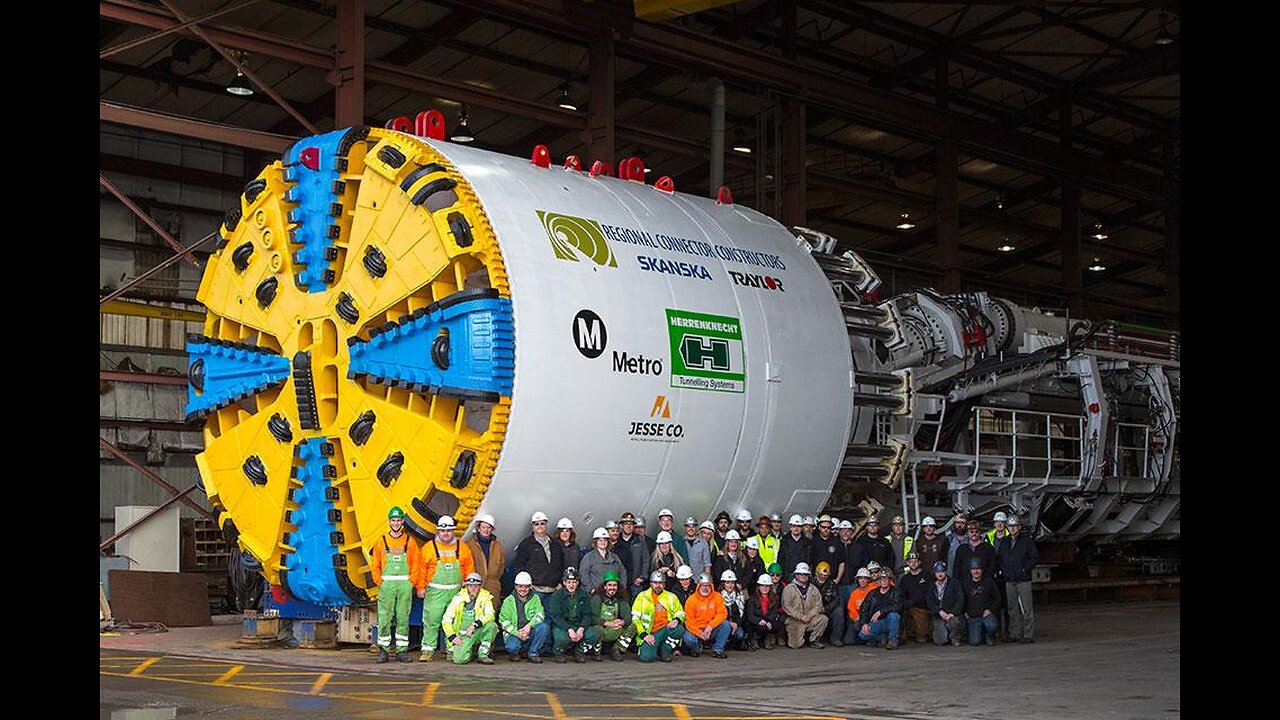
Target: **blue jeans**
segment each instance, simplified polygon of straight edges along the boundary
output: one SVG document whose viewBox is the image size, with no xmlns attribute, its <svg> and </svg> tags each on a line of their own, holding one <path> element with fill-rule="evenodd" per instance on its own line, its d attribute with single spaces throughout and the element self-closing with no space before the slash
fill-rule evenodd
<svg viewBox="0 0 1280 720">
<path fill-rule="evenodd" d="M 550 641 L 550 625 L 546 622 L 532 626 L 529 641 L 521 641 L 519 637 L 513 634 L 504 633 L 504 642 L 508 655 L 514 655 L 524 650 L 528 656 L 536 656 L 543 653 Z"/>
<path fill-rule="evenodd" d="M 890 641 L 897 641 L 899 636 L 900 620 L 900 613 L 890 612 L 879 620 L 868 623 L 870 632 L 859 630 L 859 637 L 863 640 L 868 642 L 884 638 Z"/>
<path fill-rule="evenodd" d="M 982 643 L 984 639 L 984 629 L 986 637 L 993 637 L 998 627 L 999 621 L 996 612 L 989 616 L 983 617 L 971 618 L 967 619 L 968 641 L 970 645 L 978 645 Z"/>
<path fill-rule="evenodd" d="M 712 637 L 713 651 L 719 652 L 723 652 L 730 636 L 731 630 L 730 622 L 726 620 L 712 630 Z M 686 630 L 683 637 L 684 641 L 683 645 L 686 650 L 692 651 L 693 649 L 701 647 L 702 639 L 698 636 Z"/>
</svg>

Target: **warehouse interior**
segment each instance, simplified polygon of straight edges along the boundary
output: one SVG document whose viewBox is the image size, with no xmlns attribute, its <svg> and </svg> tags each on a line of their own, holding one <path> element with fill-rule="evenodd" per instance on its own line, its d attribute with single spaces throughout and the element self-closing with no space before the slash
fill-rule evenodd
<svg viewBox="0 0 1280 720">
<path fill-rule="evenodd" d="M 522 158 L 544 144 L 555 165 L 576 154 L 587 164 L 640 157 L 650 180 L 668 175 L 677 191 L 713 198 L 726 185 L 735 200 L 783 223 L 824 232 L 874 265 L 883 281 L 881 298 L 925 286 L 947 293 L 985 290 L 1023 305 L 1078 318 L 1110 319 L 1171 332 L 1180 330 L 1180 3 L 1065 0 L 1044 3 L 794 0 L 104 0 L 100 1 L 100 540 L 105 553 L 128 526 L 116 507 L 167 505 L 182 518 L 179 568 L 209 574 L 211 603 L 226 597 L 228 550 L 201 487 L 194 456 L 204 448 L 200 428 L 187 423 L 187 334 L 202 332 L 205 311 L 195 296 L 227 209 L 238 206 L 244 185 L 300 137 L 441 110 L 451 141 Z"/>
</svg>

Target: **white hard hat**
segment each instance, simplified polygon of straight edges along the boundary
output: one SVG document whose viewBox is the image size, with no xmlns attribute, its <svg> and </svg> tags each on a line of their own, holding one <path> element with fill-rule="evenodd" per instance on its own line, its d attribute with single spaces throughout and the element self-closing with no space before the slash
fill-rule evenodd
<svg viewBox="0 0 1280 720">
<path fill-rule="evenodd" d="M 567 517 L 563 517 L 558 520 L 556 525 L 557 529 L 573 529 L 573 524 L 571 520 Z"/>
<path fill-rule="evenodd" d="M 777 513 L 772 513 L 770 517 L 771 517 L 771 521 L 776 522 L 780 522 L 781 518 L 779 514 Z"/>
<path fill-rule="evenodd" d="M 1019 518 L 1015 515 L 1010 515 L 1007 520 L 1007 524 L 1011 526 L 1019 525 Z"/>
<path fill-rule="evenodd" d="M 457 528 L 456 522 L 452 516 L 446 515 L 441 515 L 436 524 L 438 530 L 452 530 Z"/>
<path fill-rule="evenodd" d="M 700 574 L 698 580 L 698 584 L 713 584 L 712 576 L 708 573 L 705 572 Z"/>
<path fill-rule="evenodd" d="M 483 580 L 482 576 L 479 573 L 473 572 L 467 575 L 465 580 L 465 584 L 482 584 Z"/>
<path fill-rule="evenodd" d="M 793 574 L 797 575 L 802 574 L 808 575 L 812 574 L 808 563 L 802 562 L 796 563 L 795 569 Z"/>
<path fill-rule="evenodd" d="M 726 531 L 725 539 L 726 541 L 731 540 L 741 540 L 740 534 L 735 530 L 731 530 Z"/>
<path fill-rule="evenodd" d="M 532 585 L 532 577 L 527 571 L 522 571 L 517 573 L 514 580 L 514 585 Z"/>
<path fill-rule="evenodd" d="M 922 521 L 922 526 L 936 526 L 936 521 L 930 516 L 926 516 Z"/>
<path fill-rule="evenodd" d="M 670 509 L 664 508 L 659 511 L 658 516 L 659 519 L 665 516 L 675 518 L 673 513 Z"/>
<path fill-rule="evenodd" d="M 697 525 L 698 523 L 695 517 L 689 515 L 683 525 Z"/>
<path fill-rule="evenodd" d="M 864 577 L 871 578 L 871 572 L 865 567 L 858 569 L 854 577 Z"/>
<path fill-rule="evenodd" d="M 672 536 L 670 532 L 665 530 L 658 533 L 656 539 L 656 543 L 671 543 L 673 540 Z"/>
<path fill-rule="evenodd" d="M 687 565 L 682 565 L 677 568 L 676 577 L 678 579 L 693 578 L 693 573 L 691 567 Z"/>
<path fill-rule="evenodd" d="M 707 520 L 702 522 L 699 526 L 700 529 L 706 529 L 715 530 L 715 525 L 709 520 Z"/>
<path fill-rule="evenodd" d="M 874 571 L 879 570 L 881 566 L 876 561 L 872 560 L 873 561 L 869 561 L 866 567 L 869 571 Z"/>
<path fill-rule="evenodd" d="M 541 511 L 537 511 L 532 514 L 530 522 L 548 521 L 548 517 L 545 513 Z"/>
<path fill-rule="evenodd" d="M 798 514 L 792 514 L 789 519 L 789 525 L 803 525 L 804 519 Z"/>
<path fill-rule="evenodd" d="M 593 540 L 600 539 L 608 539 L 609 537 L 608 531 L 603 527 L 598 527 L 593 531 L 592 538 Z"/>
<path fill-rule="evenodd" d="M 750 536 L 745 542 L 745 547 L 759 550 L 759 541 L 757 536 Z"/>
<path fill-rule="evenodd" d="M 645 517 L 642 515 L 637 515 L 635 521 L 635 525 L 638 527 L 647 527 Z"/>
<path fill-rule="evenodd" d="M 736 582 L 737 580 L 736 574 L 731 570 L 726 569 L 721 575 L 720 581 L 732 581 Z"/>
<path fill-rule="evenodd" d="M 619 527 L 617 522 L 613 520 L 608 520 L 605 526 L 606 531 L 610 529 L 614 529 Z"/>
<path fill-rule="evenodd" d="M 771 576 L 767 574 L 761 574 L 757 580 L 757 585 L 771 586 L 773 583 Z"/>
<path fill-rule="evenodd" d="M 737 521 L 751 521 L 753 518 L 750 512 L 744 509 L 739 511 L 736 516 Z"/>
<path fill-rule="evenodd" d="M 656 583 L 665 582 L 665 576 L 663 572 L 659 570 L 652 571 L 650 578 L 650 583 Z"/>
<path fill-rule="evenodd" d="M 1001 511 L 996 513 L 993 518 L 993 522 L 1007 522 L 1007 517 L 1005 513 Z"/>
<path fill-rule="evenodd" d="M 496 524 L 494 518 L 491 514 L 483 514 L 478 517 L 477 521 L 477 525 L 480 523 L 487 523 L 492 527 L 496 527 Z"/>
<path fill-rule="evenodd" d="M 804 516 L 802 524 L 807 525 L 816 525 L 815 517 L 811 516 Z"/>
<path fill-rule="evenodd" d="M 848 529 L 852 530 L 854 525 L 848 520 L 841 520 L 838 527 L 841 530 Z"/>
</svg>

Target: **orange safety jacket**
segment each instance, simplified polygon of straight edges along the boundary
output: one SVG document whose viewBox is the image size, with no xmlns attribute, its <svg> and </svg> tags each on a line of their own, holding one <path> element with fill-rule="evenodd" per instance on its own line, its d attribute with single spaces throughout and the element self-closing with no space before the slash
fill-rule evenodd
<svg viewBox="0 0 1280 720">
<path fill-rule="evenodd" d="M 727 608 L 722 594 L 718 591 L 713 590 L 708 596 L 704 597 L 696 591 L 688 597 L 684 604 L 686 630 L 699 636 L 706 627 L 716 628 L 727 619 Z"/>
</svg>

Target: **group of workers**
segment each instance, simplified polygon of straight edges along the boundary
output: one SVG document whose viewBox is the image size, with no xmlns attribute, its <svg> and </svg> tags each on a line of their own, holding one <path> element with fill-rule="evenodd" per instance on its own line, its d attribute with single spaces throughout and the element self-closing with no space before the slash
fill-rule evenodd
<svg viewBox="0 0 1280 720">
<path fill-rule="evenodd" d="M 917 533 L 908 536 L 902 517 L 893 517 L 889 534 L 881 535 L 878 517 L 869 517 L 859 538 L 849 520 L 791 515 L 784 533 L 780 516 L 720 513 L 711 521 L 687 517 L 681 534 L 669 509 L 660 510 L 656 536 L 649 537 L 642 518 L 629 512 L 593 531 L 589 548 L 579 547 L 572 521 L 562 517 L 551 532 L 548 515 L 539 511 L 531 516 L 531 532 L 516 545 L 509 562 L 491 515 L 480 515 L 471 538 L 460 540 L 453 517 L 440 516 L 435 537 L 420 545 L 405 531 L 403 510 L 394 506 L 388 514 L 390 530 L 372 547 L 372 578 L 379 587 L 377 662 L 413 662 L 408 650 L 410 609 L 414 597 L 422 598 L 421 662 L 435 661 L 439 649 L 456 664 L 492 664 L 491 648 L 499 635 L 510 661 L 541 663 L 548 653 L 557 662 L 611 659 L 620 662 L 633 648 L 641 662 L 668 661 L 679 655 L 725 658 L 730 647 L 739 650 L 864 645 L 893 649 L 912 637 L 917 643 L 991 645 L 998 641 L 1031 643 L 1034 637 L 1031 582 L 1038 557 L 1033 537 L 1023 534 L 1019 518 L 998 511 L 985 534 L 977 519 L 957 514 L 949 531 L 939 532 L 933 517 L 924 518 Z M 504 594 L 504 570 L 512 581 Z"/>
</svg>

